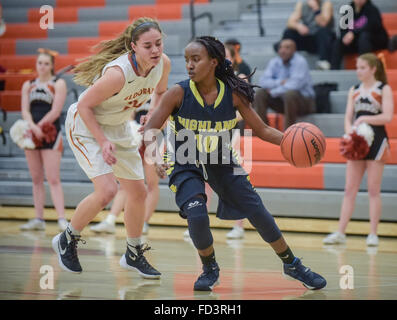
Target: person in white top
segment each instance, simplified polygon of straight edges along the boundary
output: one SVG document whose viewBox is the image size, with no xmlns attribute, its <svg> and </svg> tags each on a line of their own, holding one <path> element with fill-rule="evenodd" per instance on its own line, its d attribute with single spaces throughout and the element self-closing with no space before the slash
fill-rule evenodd
<svg viewBox="0 0 397 320">
<path fill-rule="evenodd" d="M 393 94 L 391 88 L 387 83 L 386 71 L 382 62 L 374 53 L 368 53 L 359 56 L 357 60 L 357 76 L 361 83 L 351 88 L 349 93 L 345 115 L 345 133 L 349 134 L 363 122 L 371 127 L 373 132 L 373 140 L 367 155 L 358 160 L 348 159 L 346 167 L 346 178 L 345 191 L 340 213 L 338 231 L 330 234 L 322 240 L 324 244 L 342 244 L 346 242 L 345 231 L 354 211 L 356 198 L 365 170 L 367 174 L 367 179 L 369 200 L 370 232 L 366 240 L 367 246 L 376 246 L 380 243 L 377 234 L 377 229 L 382 210 L 381 197 L 381 188 L 384 166 L 391 153 L 387 135 L 385 125 L 392 121 L 394 112 Z"/>
<path fill-rule="evenodd" d="M 77 254 L 77 244 L 81 239 L 80 233 L 92 220 L 114 197 L 118 191 L 117 180 L 126 194 L 124 220 L 127 233 L 127 249 L 119 264 L 126 269 L 136 270 L 145 278 L 160 278 L 161 273 L 151 266 L 142 254 L 151 248 L 140 241 L 144 219 L 146 191 L 144 180 L 142 161 L 139 153 L 137 140 L 130 127 L 131 113 L 151 98 L 150 110 L 158 106 L 162 96 L 167 89 L 170 66 L 170 60 L 163 52 L 163 35 L 158 22 L 150 18 L 139 18 L 126 28 L 118 38 L 100 43 L 98 52 L 76 67 L 75 83 L 89 87 L 80 95 L 77 103 L 70 106 L 65 124 L 67 138 L 77 160 L 94 185 L 94 191 L 80 202 L 67 229 L 53 238 L 52 245 L 58 256 L 59 264 L 64 270 L 77 273 L 82 271 Z"/>
</svg>

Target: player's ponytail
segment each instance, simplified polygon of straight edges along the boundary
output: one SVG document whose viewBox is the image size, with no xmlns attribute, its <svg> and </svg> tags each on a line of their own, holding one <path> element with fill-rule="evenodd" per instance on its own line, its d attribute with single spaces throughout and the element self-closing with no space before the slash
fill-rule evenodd
<svg viewBox="0 0 397 320">
<path fill-rule="evenodd" d="M 75 74 L 74 81 L 78 84 L 85 86 L 91 85 L 96 77 L 101 74 L 103 67 L 108 63 L 128 52 L 133 52 L 131 45 L 131 41 L 135 43 L 139 39 L 140 35 L 152 29 L 155 29 L 162 33 L 159 25 L 157 21 L 151 18 L 144 17 L 136 20 L 125 29 L 124 32 L 115 39 L 101 42 L 92 48 L 99 52 L 87 58 L 86 61 L 80 63 L 74 70 Z"/>
<path fill-rule="evenodd" d="M 231 61 L 225 58 L 225 48 L 222 42 L 215 38 L 210 36 L 201 36 L 192 41 L 202 44 L 206 49 L 208 53 L 211 58 L 215 58 L 218 62 L 218 64 L 215 70 L 215 76 L 227 84 L 240 96 L 251 103 L 254 99 L 255 92 L 253 88 L 256 86 L 250 84 L 243 79 L 237 76 L 234 71 Z M 255 71 L 250 75 L 248 77 L 252 76 Z"/>
</svg>

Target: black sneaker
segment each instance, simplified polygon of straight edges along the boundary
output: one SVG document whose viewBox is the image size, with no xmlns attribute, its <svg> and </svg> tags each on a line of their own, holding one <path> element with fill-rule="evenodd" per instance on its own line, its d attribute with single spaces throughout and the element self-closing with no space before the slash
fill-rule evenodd
<svg viewBox="0 0 397 320">
<path fill-rule="evenodd" d="M 146 250 L 147 251 L 151 249 L 147 244 L 139 245 L 135 247 L 137 254 L 136 254 L 130 249 L 127 243 L 127 250 L 125 254 L 121 257 L 120 262 L 120 266 L 126 269 L 130 270 L 134 270 L 138 271 L 141 276 L 146 279 L 160 279 L 161 273 L 151 266 L 146 259 L 143 254 Z"/>
<path fill-rule="evenodd" d="M 213 262 L 207 265 L 203 265 L 203 273 L 199 276 L 194 285 L 194 290 L 199 291 L 212 291 L 212 290 L 215 286 L 219 284 L 219 273 L 220 269 L 217 263 Z"/>
<path fill-rule="evenodd" d="M 320 275 L 310 270 L 310 268 L 304 266 L 299 258 L 295 257 L 294 261 L 290 264 L 283 264 L 283 275 L 287 278 L 291 278 L 291 279 L 300 281 L 305 287 L 311 290 L 317 290 L 325 287 L 327 283 L 325 279 Z"/>
<path fill-rule="evenodd" d="M 77 273 L 81 273 L 82 269 L 78 258 L 77 251 L 77 245 L 78 241 L 82 241 L 83 244 L 87 243 L 79 236 L 76 236 L 71 233 L 69 229 L 66 229 L 65 231 L 55 236 L 52 240 L 52 246 L 55 252 L 57 253 L 60 267 L 66 271 Z"/>
</svg>

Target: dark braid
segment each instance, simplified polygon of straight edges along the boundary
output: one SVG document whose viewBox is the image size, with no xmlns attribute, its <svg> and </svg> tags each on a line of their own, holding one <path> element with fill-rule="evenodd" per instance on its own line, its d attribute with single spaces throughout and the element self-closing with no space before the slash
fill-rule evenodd
<svg viewBox="0 0 397 320">
<path fill-rule="evenodd" d="M 192 41 L 203 45 L 207 49 L 208 54 L 211 58 L 215 58 L 218 62 L 218 64 L 215 70 L 215 76 L 224 82 L 228 84 L 237 94 L 250 102 L 254 101 L 254 96 L 255 92 L 253 88 L 257 86 L 248 83 L 241 78 L 235 75 L 231 62 L 225 58 L 225 48 L 222 42 L 215 38 L 210 36 L 201 36 Z M 248 77 L 252 76 L 255 71 L 248 76 Z"/>
</svg>

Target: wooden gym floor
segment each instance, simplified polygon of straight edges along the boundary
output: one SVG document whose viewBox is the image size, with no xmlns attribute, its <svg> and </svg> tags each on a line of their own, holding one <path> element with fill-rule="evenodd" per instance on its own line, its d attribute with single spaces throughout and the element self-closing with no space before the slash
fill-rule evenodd
<svg viewBox="0 0 397 320">
<path fill-rule="evenodd" d="M 117 225 L 116 235 L 96 235 L 87 228 L 81 233 L 87 244 L 79 244 L 79 257 L 83 270 L 82 274 L 73 274 L 61 270 L 51 246 L 51 238 L 59 232 L 55 221 L 47 221 L 46 231 L 37 231 L 21 232 L 18 227 L 25 222 L 21 217 L 31 217 L 34 209 L 28 208 L 23 209 L 0 207 L 0 291 L 0 300 L 16 299 L 51 300 L 61 299 L 158 300 L 268 300 L 296 299 L 325 300 L 395 300 L 397 296 L 397 237 L 381 237 L 379 248 L 367 248 L 364 235 L 349 235 L 345 246 L 322 246 L 324 234 L 284 232 L 284 236 L 297 257 L 303 257 L 303 263 L 326 278 L 328 283 L 325 289 L 317 291 L 308 290 L 296 281 L 285 280 L 281 273 L 281 262 L 271 249 L 259 236 L 255 231 L 247 230 L 243 240 L 226 240 L 226 234 L 230 229 L 213 228 L 216 256 L 221 269 L 220 284 L 212 293 L 199 293 L 193 291 L 193 284 L 200 272 L 201 265 L 190 239 L 183 239 L 184 224 L 176 227 L 155 225 L 165 216 L 155 213 L 149 232 L 145 239 L 153 249 L 146 254 L 147 258 L 162 274 L 161 280 L 143 280 L 137 273 L 123 269 L 119 265 L 119 259 L 125 251 L 125 231 L 122 224 Z M 346 266 L 351 266 L 350 283 L 353 289 L 346 288 Z M 394 231 L 395 225 L 388 228 Z M 53 215 L 46 210 L 46 215 Z M 14 215 L 19 215 L 19 221 Z"/>
</svg>

